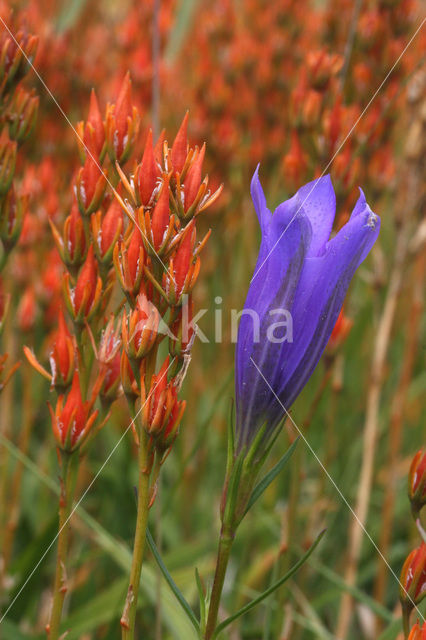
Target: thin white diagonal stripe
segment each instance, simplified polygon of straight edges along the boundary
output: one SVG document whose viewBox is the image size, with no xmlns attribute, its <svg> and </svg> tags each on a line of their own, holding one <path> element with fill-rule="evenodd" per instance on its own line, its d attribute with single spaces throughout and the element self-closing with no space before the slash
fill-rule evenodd
<svg viewBox="0 0 426 640">
<path fill-rule="evenodd" d="M 283 410 L 285 414 L 290 420 L 307 447 L 316 460 L 344 503 L 348 508 L 360 527 L 371 543 L 376 551 L 379 555 L 392 575 L 395 579 L 411 603 L 423 622 L 426 620 L 400 581 L 398 577 L 363 524 L 358 517 L 356 513 L 334 480 L 327 470 L 310 444 L 290 414 L 287 410 L 262 372 L 252 357 L 250 356 L 251 361 Z"/>
<path fill-rule="evenodd" d="M 426 21 L 425 17 L 420 25 L 416 30 L 391 68 L 355 122 L 348 133 L 345 137 L 319 177 L 318 180 L 323 177 L 357 126 L 379 93 L 389 77 L 397 66 L 411 44 L 420 31 Z M 318 181 L 316 180 L 314 185 L 298 208 L 296 212 L 291 219 L 259 267 L 255 272 L 250 282 L 250 285 L 257 276 L 275 249 L 303 206 L 317 186 Z"/>
<path fill-rule="evenodd" d="M 121 202 L 123 202 L 117 191 L 112 184 L 103 170 L 99 163 L 85 143 L 72 123 L 48 86 L 23 49 L 2 17 L 0 15 L 0 20 L 19 49 L 45 89 L 74 133 L 103 176 L 113 192 L 116 198 Z M 126 205 L 126 213 L 138 229 L 161 264 L 170 277 L 170 272 L 140 227 L 136 219 L 130 210 Z"/>
<path fill-rule="evenodd" d="M 136 414 L 105 460 L 84 492 L 73 508 L 68 517 L 40 558 L 13 599 L 0 619 L 0 625 L 18 598 L 56 541 L 64 527 L 66 526 L 70 519 L 94 484 L 118 447 L 141 412 L 155 390 L 157 386 L 167 374 L 175 359 L 174 357 L 166 370 L 161 376 L 150 391 L 145 401 L 141 406 Z"/>
</svg>

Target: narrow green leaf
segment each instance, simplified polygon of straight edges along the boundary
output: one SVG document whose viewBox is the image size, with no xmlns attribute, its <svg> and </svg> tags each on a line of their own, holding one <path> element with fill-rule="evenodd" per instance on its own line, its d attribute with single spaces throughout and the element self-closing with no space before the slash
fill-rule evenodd
<svg viewBox="0 0 426 640">
<path fill-rule="evenodd" d="M 379 636 L 378 640 L 394 640 L 397 635 L 402 632 L 402 619 L 400 618 L 390 623 L 390 624 L 380 636 Z"/>
<path fill-rule="evenodd" d="M 198 0 L 180 0 L 175 12 L 176 20 L 170 32 L 170 38 L 167 44 L 164 57 L 167 64 L 172 64 L 177 56 L 178 56 L 184 42 L 185 37 L 189 32 L 192 24 L 193 16 Z"/>
<path fill-rule="evenodd" d="M 194 627 L 199 634 L 200 630 L 198 621 L 192 609 L 172 578 L 163 562 L 149 529 L 147 529 L 146 538 L 152 553 L 165 579 L 173 593 Z"/>
<path fill-rule="evenodd" d="M 282 577 L 259 596 L 240 609 L 240 610 L 223 621 L 216 629 L 214 637 L 215 638 L 230 624 L 253 608 L 274 592 L 296 573 L 300 567 L 304 564 L 319 543 L 325 533 L 326 530 L 323 530 L 308 550 L 294 566 Z"/>
<path fill-rule="evenodd" d="M 77 21 L 83 10 L 86 4 L 87 0 L 67 0 L 64 5 L 57 18 L 56 23 L 56 29 L 59 34 L 65 32 L 73 27 Z"/>
<path fill-rule="evenodd" d="M 200 624 L 202 629 L 204 629 L 206 621 L 206 605 L 205 596 L 198 568 L 195 568 L 196 583 L 199 596 L 200 614 Z"/>
<path fill-rule="evenodd" d="M 299 439 L 298 437 L 290 446 L 280 460 L 264 477 L 255 487 L 249 501 L 244 514 L 245 515 L 262 494 L 278 475 L 291 457 L 295 450 Z"/>
</svg>

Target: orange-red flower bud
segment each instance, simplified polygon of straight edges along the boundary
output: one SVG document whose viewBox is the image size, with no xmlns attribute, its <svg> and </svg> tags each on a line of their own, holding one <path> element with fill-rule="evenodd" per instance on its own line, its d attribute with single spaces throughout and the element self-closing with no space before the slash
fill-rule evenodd
<svg viewBox="0 0 426 640">
<path fill-rule="evenodd" d="M 33 129 L 37 118 L 39 102 L 39 97 L 35 94 L 35 90 L 29 92 L 19 86 L 14 93 L 12 102 L 9 108 L 9 136 L 14 140 L 20 143 L 24 141 L 29 136 Z"/>
<path fill-rule="evenodd" d="M 411 464 L 408 479 L 408 494 L 414 513 L 418 513 L 426 503 L 426 451 L 419 450 L 414 457 Z"/>
<path fill-rule="evenodd" d="M 150 202 L 159 176 L 159 170 L 155 160 L 152 136 L 152 130 L 149 130 L 144 152 L 141 163 L 137 170 L 137 182 L 140 201 L 143 206 L 147 206 Z"/>
<path fill-rule="evenodd" d="M 98 103 L 94 89 L 91 90 L 90 102 L 88 118 L 84 128 L 84 133 L 83 140 L 85 145 L 98 157 L 102 158 L 102 151 L 104 146 L 105 136 L 104 126 Z"/>
<path fill-rule="evenodd" d="M 161 190 L 160 195 L 152 213 L 151 226 L 154 249 L 159 250 L 163 242 L 170 223 L 169 194 L 169 182 L 167 177 L 163 183 Z"/>
<path fill-rule="evenodd" d="M 22 228 L 24 213 L 24 209 L 26 202 L 26 197 L 17 197 L 13 184 L 4 198 L 0 199 L 0 236 L 5 252 L 2 259 L 0 255 L 0 265 L 4 264 L 8 253 L 15 245 L 18 242 Z"/>
<path fill-rule="evenodd" d="M 121 354 L 120 370 L 120 374 L 121 382 L 125 395 L 130 398 L 134 401 L 139 395 L 139 391 L 138 387 L 131 364 L 125 350 L 123 350 Z"/>
<path fill-rule="evenodd" d="M 190 352 L 194 336 L 194 329 L 192 324 L 193 312 L 193 305 L 192 296 L 190 295 L 183 305 L 179 309 L 177 317 L 170 327 L 169 350 L 170 355 L 178 359 L 181 359 Z"/>
<path fill-rule="evenodd" d="M 180 422 L 185 406 L 185 402 L 179 402 L 177 398 L 177 391 L 173 381 L 167 382 L 167 373 L 169 369 L 169 357 L 167 357 L 157 375 L 152 375 L 150 390 L 146 395 L 145 385 L 142 380 L 141 387 L 142 426 L 148 433 L 156 439 L 156 445 L 162 450 L 169 448 L 176 437 Z"/>
<path fill-rule="evenodd" d="M 65 274 L 64 279 L 64 291 L 66 304 L 75 322 L 80 323 L 92 318 L 98 309 L 100 303 L 102 288 L 102 282 L 98 275 L 98 270 L 93 251 L 93 245 L 90 245 L 86 260 L 80 271 L 75 288 L 72 290 L 69 283 L 69 274 Z"/>
<path fill-rule="evenodd" d="M 123 313 L 122 326 L 122 337 L 123 345 L 129 357 L 134 360 L 139 360 L 145 357 L 148 352 L 152 349 L 157 339 L 160 320 L 160 315 L 157 309 L 146 297 L 142 292 L 137 298 L 137 303 L 135 309 L 129 313 L 128 317 Z"/>
<path fill-rule="evenodd" d="M 129 73 L 127 73 L 123 81 L 117 101 L 115 105 L 108 105 L 106 116 L 106 137 L 108 152 L 112 162 L 124 163 L 129 157 L 139 130 L 139 115 L 136 107 L 132 107 L 131 86 L 131 82 Z"/>
<path fill-rule="evenodd" d="M 121 207 L 116 198 L 113 199 L 103 218 L 101 210 L 92 215 L 91 224 L 92 222 L 92 232 L 94 239 L 94 246 L 97 257 L 100 262 L 108 264 L 112 261 L 112 255 L 116 244 L 123 228 L 123 215 Z"/>
<path fill-rule="evenodd" d="M 83 221 L 78 209 L 77 203 L 74 200 L 70 214 L 65 220 L 62 237 L 49 217 L 49 221 L 54 238 L 56 246 L 63 262 L 69 269 L 78 269 L 84 261 L 86 253 L 87 245 L 86 234 Z"/>
<path fill-rule="evenodd" d="M 420 627 L 418 621 L 412 628 L 408 637 L 408 640 L 426 640 L 426 622 L 424 622 L 422 627 Z"/>
<path fill-rule="evenodd" d="M 337 54 L 329 54 L 323 50 L 313 52 L 309 52 L 307 56 L 307 61 L 308 73 L 311 86 L 316 89 L 324 90 L 332 77 L 336 75 L 339 72 L 343 65 L 343 58 Z"/>
<path fill-rule="evenodd" d="M 124 242 L 118 242 L 114 248 L 114 264 L 119 281 L 122 288 L 125 293 L 132 298 L 136 296 L 139 292 L 144 271 L 144 267 L 146 260 L 146 255 L 140 231 L 136 225 L 134 225 L 129 238 Z"/>
<path fill-rule="evenodd" d="M 38 43 L 38 36 L 30 35 L 21 30 L 15 35 L 15 39 L 8 37 L 1 43 L 0 58 L 0 95 L 4 92 L 9 91 L 13 85 L 17 85 L 19 81 L 23 78 L 29 69 L 31 64 L 34 59 Z"/>
<path fill-rule="evenodd" d="M 420 546 L 412 551 L 408 556 L 404 564 L 401 572 L 400 581 L 401 585 L 400 590 L 400 599 L 406 609 L 411 610 L 414 606 L 419 604 L 426 595 L 426 543 L 422 542 Z"/>
<path fill-rule="evenodd" d="M 71 384 L 75 368 L 75 352 L 73 339 L 67 327 L 63 313 L 62 308 L 59 309 L 59 326 L 49 359 L 52 373 L 52 385 L 58 388 L 65 388 Z"/>
<path fill-rule="evenodd" d="M 98 209 L 103 199 L 106 185 L 106 176 L 105 171 L 101 169 L 98 157 L 92 152 L 90 155 L 88 152 L 84 165 L 79 171 L 77 175 L 75 187 L 79 209 L 82 215 L 89 215 Z"/>
<path fill-rule="evenodd" d="M 184 209 L 186 213 L 196 199 L 201 186 L 202 168 L 206 147 L 205 143 L 197 154 L 194 161 L 192 163 L 187 172 L 184 184 Z"/>
<path fill-rule="evenodd" d="M 6 134 L 6 139 L 3 139 L 0 143 L 0 195 L 6 194 L 11 186 L 15 170 L 17 149 L 17 142 L 8 139 Z"/>
<path fill-rule="evenodd" d="M 100 393 L 103 400 L 110 403 L 116 399 L 120 392 L 120 384 L 121 342 L 120 331 L 114 327 L 114 318 L 112 315 L 105 329 L 102 333 L 98 355 L 98 361 L 100 364 L 101 374 L 103 374 L 103 381 Z"/>
<path fill-rule="evenodd" d="M 55 411 L 49 406 L 51 414 L 53 431 L 59 447 L 64 450 L 71 451 L 80 446 L 86 439 L 97 416 L 98 412 L 96 411 L 90 415 L 90 404 L 82 399 L 79 376 L 77 369 L 74 373 L 72 385 L 64 405 L 64 395 L 59 396 Z"/>
<path fill-rule="evenodd" d="M 171 162 L 173 171 L 181 174 L 186 161 L 188 148 L 187 130 L 188 116 L 188 112 L 186 112 L 171 149 Z"/>
</svg>

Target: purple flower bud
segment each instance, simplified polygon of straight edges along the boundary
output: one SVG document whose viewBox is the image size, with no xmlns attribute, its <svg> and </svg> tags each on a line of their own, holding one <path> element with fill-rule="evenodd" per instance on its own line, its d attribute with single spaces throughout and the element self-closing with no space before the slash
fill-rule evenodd
<svg viewBox="0 0 426 640">
<path fill-rule="evenodd" d="M 278 425 L 289 409 L 311 376 L 329 339 L 339 314 L 350 282 L 356 270 L 370 251 L 379 233 L 380 219 L 369 207 L 362 191 L 349 220 L 330 241 L 335 212 L 335 196 L 330 177 L 326 176 L 303 186 L 293 197 L 279 205 L 272 215 L 267 206 L 256 168 L 251 185 L 251 193 L 262 231 L 262 239 L 254 275 L 251 281 L 239 327 L 236 351 L 236 401 L 238 450 L 250 444 L 262 426 L 267 425 L 265 436 L 269 436 Z"/>
</svg>

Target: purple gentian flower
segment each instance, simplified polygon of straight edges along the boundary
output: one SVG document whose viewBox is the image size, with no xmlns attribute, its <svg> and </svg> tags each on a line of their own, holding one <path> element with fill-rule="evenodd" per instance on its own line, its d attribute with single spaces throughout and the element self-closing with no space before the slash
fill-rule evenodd
<svg viewBox="0 0 426 640">
<path fill-rule="evenodd" d="M 258 176 L 258 167 L 252 179 L 251 193 L 262 232 L 260 251 L 240 322 L 236 350 L 236 401 L 238 450 L 250 444 L 263 425 L 267 426 L 266 435 L 271 435 L 284 416 L 282 405 L 288 410 L 311 376 L 330 337 L 352 277 L 371 249 L 379 233 L 380 219 L 369 207 L 362 191 L 349 220 L 333 238 L 329 240 L 335 215 L 335 194 L 329 175 L 304 185 L 293 197 L 279 205 L 271 215 Z"/>
</svg>

